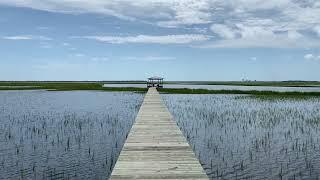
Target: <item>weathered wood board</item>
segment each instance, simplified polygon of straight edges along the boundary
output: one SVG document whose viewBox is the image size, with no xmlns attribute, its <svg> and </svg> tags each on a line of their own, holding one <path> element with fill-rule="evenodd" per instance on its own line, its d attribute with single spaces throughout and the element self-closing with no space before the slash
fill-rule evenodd
<svg viewBox="0 0 320 180">
<path fill-rule="evenodd" d="M 131 130 L 113 170 L 111 177 L 112 180 L 125 179 L 208 179 L 208 178 L 188 143 L 176 124 L 167 108 L 161 98 L 159 94 L 155 88 L 150 88 L 144 99 L 144 101 L 137 116 L 136 121 Z"/>
</svg>

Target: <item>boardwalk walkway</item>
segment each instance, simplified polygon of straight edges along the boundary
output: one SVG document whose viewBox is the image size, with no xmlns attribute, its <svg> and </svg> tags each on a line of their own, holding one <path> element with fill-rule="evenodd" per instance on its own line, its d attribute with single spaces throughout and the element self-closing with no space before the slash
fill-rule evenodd
<svg viewBox="0 0 320 180">
<path fill-rule="evenodd" d="M 116 164 L 111 176 L 111 179 L 115 180 L 120 179 L 208 179 L 208 178 L 182 133 L 177 126 L 171 115 L 164 104 L 159 94 L 155 88 L 150 88 L 146 96 L 137 116 L 136 121 L 132 128 Z"/>
</svg>

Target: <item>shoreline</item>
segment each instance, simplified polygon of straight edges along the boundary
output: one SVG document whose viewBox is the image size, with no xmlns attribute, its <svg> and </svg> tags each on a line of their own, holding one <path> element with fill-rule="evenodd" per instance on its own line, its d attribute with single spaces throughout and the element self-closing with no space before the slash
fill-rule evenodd
<svg viewBox="0 0 320 180">
<path fill-rule="evenodd" d="M 104 83 L 90 83 L 68 82 L 43 82 L 39 83 L 31 82 L 15 82 L 7 83 L 0 82 L 0 91 L 23 90 L 36 90 L 59 91 L 73 91 L 78 90 L 101 91 L 123 91 L 144 93 L 148 90 L 147 88 L 131 87 L 103 87 Z M 285 92 L 271 91 L 245 90 L 220 90 L 198 89 L 192 89 L 184 88 L 182 89 L 164 88 L 159 90 L 160 93 L 173 94 L 237 94 L 263 96 L 278 96 L 282 97 L 286 96 L 297 97 L 305 97 L 309 96 L 316 97 L 320 97 L 320 92 L 309 92 L 289 91 Z"/>
</svg>

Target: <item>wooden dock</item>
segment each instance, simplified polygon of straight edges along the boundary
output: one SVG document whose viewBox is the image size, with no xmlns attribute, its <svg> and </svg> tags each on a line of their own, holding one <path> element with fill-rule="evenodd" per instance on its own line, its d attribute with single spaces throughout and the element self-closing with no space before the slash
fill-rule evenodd
<svg viewBox="0 0 320 180">
<path fill-rule="evenodd" d="M 179 129 L 161 98 L 159 94 L 155 88 L 150 88 L 144 99 L 144 101 L 140 109 L 135 122 L 124 145 L 120 155 L 111 175 L 111 179 L 115 180 L 120 179 L 208 179 L 208 178 L 182 133 Z"/>
</svg>

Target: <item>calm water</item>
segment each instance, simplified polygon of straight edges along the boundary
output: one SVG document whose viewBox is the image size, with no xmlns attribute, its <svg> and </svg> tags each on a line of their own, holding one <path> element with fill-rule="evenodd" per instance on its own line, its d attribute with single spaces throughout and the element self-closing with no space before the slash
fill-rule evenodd
<svg viewBox="0 0 320 180">
<path fill-rule="evenodd" d="M 121 148 L 138 111 L 143 99 L 143 94 L 111 92 L 88 92 L 84 91 L 62 92 L 32 91 L 0 91 L 0 179 L 106 179 L 110 174 Z"/>
<path fill-rule="evenodd" d="M 196 153 L 207 173 L 213 179 L 320 179 L 320 99 L 296 100 L 266 100 L 256 99 L 252 97 L 232 95 L 171 95 L 165 94 L 161 96 L 164 97 L 166 104 Z"/>
<path fill-rule="evenodd" d="M 198 85 L 170 84 L 166 84 L 165 83 L 164 88 L 182 88 L 197 89 L 201 89 L 220 90 L 248 90 L 267 91 L 278 91 L 282 92 L 289 91 L 310 92 L 320 92 L 320 87 L 282 87 L 262 86 L 236 86 L 216 85 Z M 105 84 L 104 87 L 136 87 L 145 88 L 147 84 Z"/>
</svg>

